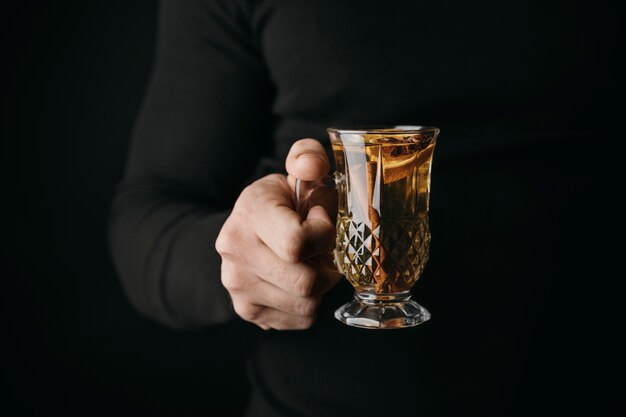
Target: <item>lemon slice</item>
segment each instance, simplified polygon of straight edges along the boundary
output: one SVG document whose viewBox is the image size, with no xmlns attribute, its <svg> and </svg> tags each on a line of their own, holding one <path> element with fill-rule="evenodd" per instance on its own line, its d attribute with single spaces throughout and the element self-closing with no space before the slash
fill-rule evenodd
<svg viewBox="0 0 626 417">
<path fill-rule="evenodd" d="M 421 165 L 428 160 L 432 153 L 433 147 L 430 146 L 408 157 L 400 157 L 396 159 L 383 159 L 383 171 L 384 183 L 389 183 L 397 181 L 406 177 L 412 172 L 414 168 Z"/>
</svg>

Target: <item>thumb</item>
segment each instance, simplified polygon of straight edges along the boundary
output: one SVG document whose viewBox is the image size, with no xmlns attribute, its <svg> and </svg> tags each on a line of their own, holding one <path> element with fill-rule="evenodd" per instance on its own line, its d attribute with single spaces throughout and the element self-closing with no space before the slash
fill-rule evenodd
<svg viewBox="0 0 626 417">
<path fill-rule="evenodd" d="M 330 163 L 323 147 L 320 142 L 314 139 L 302 139 L 295 142 L 292 146 L 286 160 L 286 169 L 290 177 L 294 178 L 298 178 L 304 181 L 314 181 L 328 174 L 330 167 Z"/>
</svg>

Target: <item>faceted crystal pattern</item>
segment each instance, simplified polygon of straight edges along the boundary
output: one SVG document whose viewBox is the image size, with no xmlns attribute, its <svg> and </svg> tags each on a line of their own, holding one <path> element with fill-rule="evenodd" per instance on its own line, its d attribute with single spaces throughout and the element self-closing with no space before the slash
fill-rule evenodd
<svg viewBox="0 0 626 417">
<path fill-rule="evenodd" d="M 381 225 L 372 231 L 366 222 L 356 222 L 348 218 L 340 218 L 337 225 L 336 260 L 341 271 L 355 287 L 370 287 L 376 284 L 380 288 L 410 288 L 419 278 L 428 259 L 430 240 L 427 217 L 419 217 L 415 219 L 390 221 L 382 219 Z M 375 271 L 382 267 L 386 273 L 387 279 L 393 281 L 388 284 L 374 282 Z M 403 281 L 403 285 L 397 285 L 399 280 Z"/>
</svg>

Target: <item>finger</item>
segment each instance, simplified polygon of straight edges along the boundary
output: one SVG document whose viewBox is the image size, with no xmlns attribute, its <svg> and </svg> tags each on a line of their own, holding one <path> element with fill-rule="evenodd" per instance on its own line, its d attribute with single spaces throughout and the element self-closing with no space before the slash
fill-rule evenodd
<svg viewBox="0 0 626 417">
<path fill-rule="evenodd" d="M 316 290 L 313 295 L 322 295 L 334 287 L 344 277 L 339 273 L 334 261 L 334 255 L 330 251 L 329 253 L 317 256 L 305 262 L 308 264 L 318 272 L 318 281 L 316 284 Z"/>
<path fill-rule="evenodd" d="M 309 329 L 314 323 L 316 319 L 316 316 L 305 316 L 289 314 L 282 311 L 269 308 L 263 310 L 263 313 L 255 323 L 257 325 L 265 330 L 269 329 L 282 330 L 302 330 Z"/>
<path fill-rule="evenodd" d="M 245 189 L 235 207 L 235 211 L 239 213 L 241 224 L 250 224 L 254 234 L 280 258 L 289 262 L 297 262 L 330 251 L 334 245 L 335 225 L 321 208 L 309 214 L 305 221 L 293 208 L 292 194 L 285 177 L 281 175 L 275 174 L 260 179 Z"/>
<path fill-rule="evenodd" d="M 249 293 L 242 293 L 236 292 L 232 294 L 234 311 L 244 320 L 253 323 L 265 330 L 268 330 L 272 328 L 281 330 L 288 329 L 304 329 L 310 327 L 315 320 L 317 312 L 317 305 L 312 308 L 313 313 L 308 315 L 294 314 L 260 304 L 255 304 L 256 301 L 248 298 Z"/>
<path fill-rule="evenodd" d="M 314 139 L 302 139 L 295 142 L 292 146 L 286 160 L 286 169 L 290 176 L 306 181 L 312 181 L 321 178 L 329 172 L 330 168 L 330 163 L 327 155 L 323 147 L 320 142 Z"/>
<path fill-rule="evenodd" d="M 322 296 L 338 284 L 338 282 L 344 277 L 335 269 L 325 269 L 318 272 L 318 278 L 315 283 L 314 289 L 311 296 Z"/>
<path fill-rule="evenodd" d="M 284 177 L 273 177 L 268 179 L 260 186 L 255 187 L 259 196 L 252 196 L 250 200 L 255 206 L 246 211 L 253 217 L 249 220 L 254 232 L 264 244 L 270 248 L 277 256 L 288 262 L 297 262 L 327 252 L 333 248 L 335 231 L 334 224 L 322 208 L 312 209 L 308 214 L 307 218 L 303 221 L 298 213 L 293 210 L 290 192 Z"/>
<path fill-rule="evenodd" d="M 306 214 L 310 208 L 316 205 L 320 205 L 325 208 L 326 212 L 330 214 L 330 218 L 336 218 L 337 211 L 338 195 L 336 188 L 330 186 L 322 181 L 303 181 L 298 184 L 300 192 L 296 192 L 296 178 L 290 175 L 287 178 L 290 187 L 295 194 L 299 195 L 299 199 L 296 203 L 296 209 L 302 217 L 306 217 Z"/>
<path fill-rule="evenodd" d="M 267 307 L 293 315 L 311 317 L 315 315 L 321 301 L 321 296 L 301 297 L 295 296 L 287 292 L 282 289 L 267 282 L 259 280 L 254 287 L 243 296 L 247 298 L 250 303 Z"/>
<path fill-rule="evenodd" d="M 336 226 L 336 222 L 338 209 L 338 196 L 336 190 L 325 188 L 323 189 L 319 189 L 314 191 L 309 199 L 307 209 L 308 207 L 308 212 L 306 214 L 306 221 L 310 222 L 317 221 L 330 224 L 334 227 Z"/>
<path fill-rule="evenodd" d="M 325 254 L 315 257 L 305 262 L 295 263 L 284 261 L 260 242 L 249 251 L 245 261 L 245 267 L 261 280 L 277 289 L 286 293 L 293 297 L 303 298 L 320 296 L 326 292 L 338 282 L 340 277 L 329 255 Z"/>
<path fill-rule="evenodd" d="M 309 212 L 307 219 L 300 223 L 298 215 L 290 209 L 278 208 L 274 211 L 275 215 L 269 216 L 255 223 L 255 231 L 262 242 L 272 250 L 278 257 L 287 262 L 299 262 L 329 251 L 334 247 L 335 239 L 335 227 L 322 207 L 317 206 Z"/>
</svg>

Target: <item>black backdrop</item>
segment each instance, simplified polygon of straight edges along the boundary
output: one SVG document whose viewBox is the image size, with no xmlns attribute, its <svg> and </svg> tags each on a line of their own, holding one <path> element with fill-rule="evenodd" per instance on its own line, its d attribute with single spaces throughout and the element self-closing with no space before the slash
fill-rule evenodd
<svg viewBox="0 0 626 417">
<path fill-rule="evenodd" d="M 121 175 L 130 131 L 148 79 L 153 56 L 156 1 L 58 2 L 27 0 L 5 7 L 2 17 L 2 153 L 4 238 L 0 265 L 4 355 L 0 406 L 14 415 L 136 415 L 238 415 L 245 408 L 247 391 L 242 362 L 247 343 L 239 338 L 237 325 L 200 331 L 171 331 L 141 317 L 128 304 L 112 267 L 105 237 L 108 212 L 115 184 Z M 541 156 L 531 147 L 484 155 L 486 168 L 476 173 L 482 185 L 480 194 L 469 193 L 465 173 L 472 168 L 453 156 L 438 164 L 437 188 L 457 191 L 445 202 L 433 192 L 433 230 L 465 259 L 486 259 L 486 275 L 500 269 L 504 280 L 430 290 L 430 304 L 446 320 L 443 306 L 437 306 L 437 293 L 453 297 L 459 305 L 458 317 L 467 322 L 467 329 L 480 328 L 472 321 L 485 319 L 485 329 L 509 329 L 502 334 L 516 348 L 484 361 L 501 360 L 500 378 L 518 387 L 516 399 L 502 397 L 499 401 L 514 401 L 521 414 L 534 413 L 542 402 L 554 413 L 606 408 L 615 389 L 604 379 L 617 371 L 610 355 L 623 325 L 611 325 L 609 318 L 617 314 L 612 287 L 617 274 L 607 272 L 613 253 L 604 248 L 604 239 L 618 235 L 610 214 L 615 192 L 609 185 L 609 157 L 619 149 L 606 136 L 582 135 L 573 141 L 540 148 Z M 501 196 L 502 207 L 517 207 L 499 217 L 497 205 L 480 212 L 479 222 L 474 223 L 462 207 L 509 186 L 512 177 L 519 188 Z M 525 269 L 509 263 L 513 251 L 528 251 L 533 260 L 526 268 L 542 269 L 543 281 L 524 282 Z M 435 245 L 430 269 L 463 274 L 462 262 L 439 255 Z M 595 119 L 611 122 L 620 116 L 618 103 L 593 105 Z M 618 72 L 607 64 L 601 86 L 612 86 L 611 76 Z M 474 235 L 490 236 L 491 241 L 472 247 Z M 527 239 L 516 242 L 507 240 L 512 232 Z M 502 295 L 515 294 L 516 304 L 510 304 Z M 612 96 L 601 92 L 595 95 L 610 102 Z M 429 283 L 424 281 L 424 297 L 429 298 Z M 490 301 L 477 306 L 471 297 Z M 530 250 L 523 242 L 540 242 Z M 459 335 L 471 343 L 472 333 Z M 513 275 L 522 281 L 505 281 Z M 530 220 L 515 224 L 521 216 Z M 613 45 L 604 45 L 611 55 Z M 512 311 L 522 305 L 526 311 Z"/>
<path fill-rule="evenodd" d="M 231 343 L 233 328 L 217 328 L 207 332 L 174 332 L 142 318 L 128 305 L 111 264 L 106 239 L 106 224 L 115 184 L 121 177 L 130 130 L 148 80 L 153 55 L 157 1 L 56 2 L 31 0 L 18 2 L 2 12 L 2 91 L 4 102 L 2 150 L 4 182 L 12 197 L 3 199 L 9 235 L 2 257 L 2 315 L 9 329 L 3 343 L 10 353 L 4 359 L 0 408 L 13 409 L 12 415 L 37 415 L 55 411 L 62 415 L 234 415 L 245 406 L 245 400 L 232 404 L 228 397 L 245 397 L 246 390 L 237 343 Z"/>
</svg>

